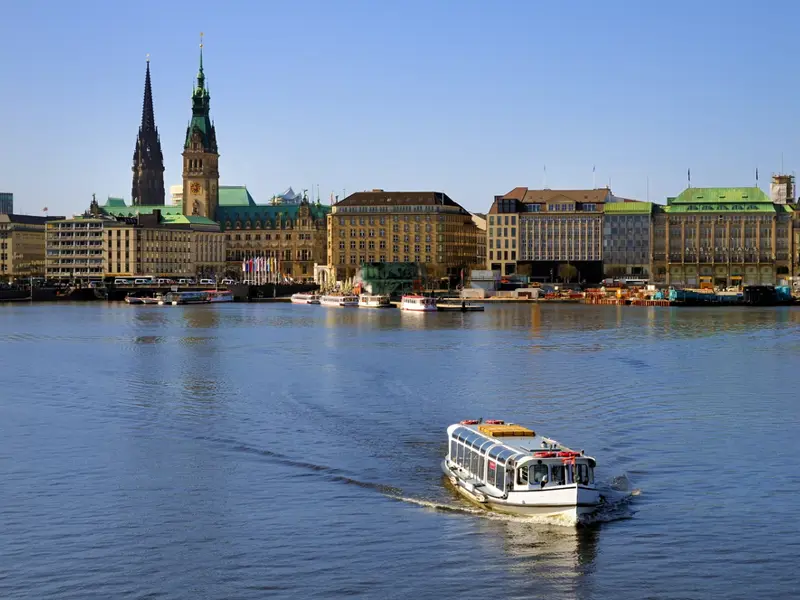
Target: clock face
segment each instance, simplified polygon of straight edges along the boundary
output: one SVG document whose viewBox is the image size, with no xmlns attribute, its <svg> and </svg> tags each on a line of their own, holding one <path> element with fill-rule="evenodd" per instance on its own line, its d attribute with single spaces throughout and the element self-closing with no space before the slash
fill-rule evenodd
<svg viewBox="0 0 800 600">
<path fill-rule="evenodd" d="M 190 188 L 191 193 L 196 194 L 200 193 L 201 189 L 201 185 L 196 182 L 192 182 Z"/>
</svg>

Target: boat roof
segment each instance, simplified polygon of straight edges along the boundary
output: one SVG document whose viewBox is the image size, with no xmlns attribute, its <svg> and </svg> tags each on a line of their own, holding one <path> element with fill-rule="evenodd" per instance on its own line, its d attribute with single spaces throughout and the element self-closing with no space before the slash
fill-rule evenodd
<svg viewBox="0 0 800 600">
<path fill-rule="evenodd" d="M 448 437 L 455 436 L 476 448 L 495 456 L 499 460 L 504 462 L 513 456 L 516 460 L 530 456 L 535 452 L 546 451 L 573 451 L 572 449 L 550 438 L 539 435 L 533 430 L 514 423 L 504 423 L 492 424 L 488 423 L 466 424 L 459 423 L 448 427 Z"/>
</svg>

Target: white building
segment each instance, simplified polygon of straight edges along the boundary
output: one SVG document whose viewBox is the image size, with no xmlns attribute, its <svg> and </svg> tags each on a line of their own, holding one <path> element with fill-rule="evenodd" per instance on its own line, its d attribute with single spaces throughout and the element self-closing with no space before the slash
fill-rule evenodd
<svg viewBox="0 0 800 600">
<path fill-rule="evenodd" d="M 181 184 L 179 185 L 172 185 L 169 189 L 171 197 L 171 204 L 174 206 L 182 206 L 183 192 L 183 185 Z"/>
</svg>

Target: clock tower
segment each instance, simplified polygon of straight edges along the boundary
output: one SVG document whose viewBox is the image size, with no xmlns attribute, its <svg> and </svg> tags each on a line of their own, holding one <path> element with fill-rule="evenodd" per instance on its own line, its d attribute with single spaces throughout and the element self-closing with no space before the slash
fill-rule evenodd
<svg viewBox="0 0 800 600">
<path fill-rule="evenodd" d="M 203 69 L 202 38 L 201 33 L 200 54 L 200 66 L 192 96 L 192 117 L 187 128 L 183 154 L 183 214 L 201 216 L 216 220 L 216 211 L 218 204 L 218 185 L 219 181 L 218 162 L 218 151 L 214 124 L 210 118 L 210 96 L 206 86 Z"/>
</svg>

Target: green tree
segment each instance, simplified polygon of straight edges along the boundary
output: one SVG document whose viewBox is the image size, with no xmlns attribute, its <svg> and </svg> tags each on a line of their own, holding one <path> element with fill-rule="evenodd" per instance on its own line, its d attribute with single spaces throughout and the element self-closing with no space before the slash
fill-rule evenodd
<svg viewBox="0 0 800 600">
<path fill-rule="evenodd" d="M 557 273 L 559 277 L 563 282 L 568 283 L 572 279 L 577 276 L 578 271 L 576 267 L 570 264 L 564 264 L 559 265 Z"/>
</svg>

